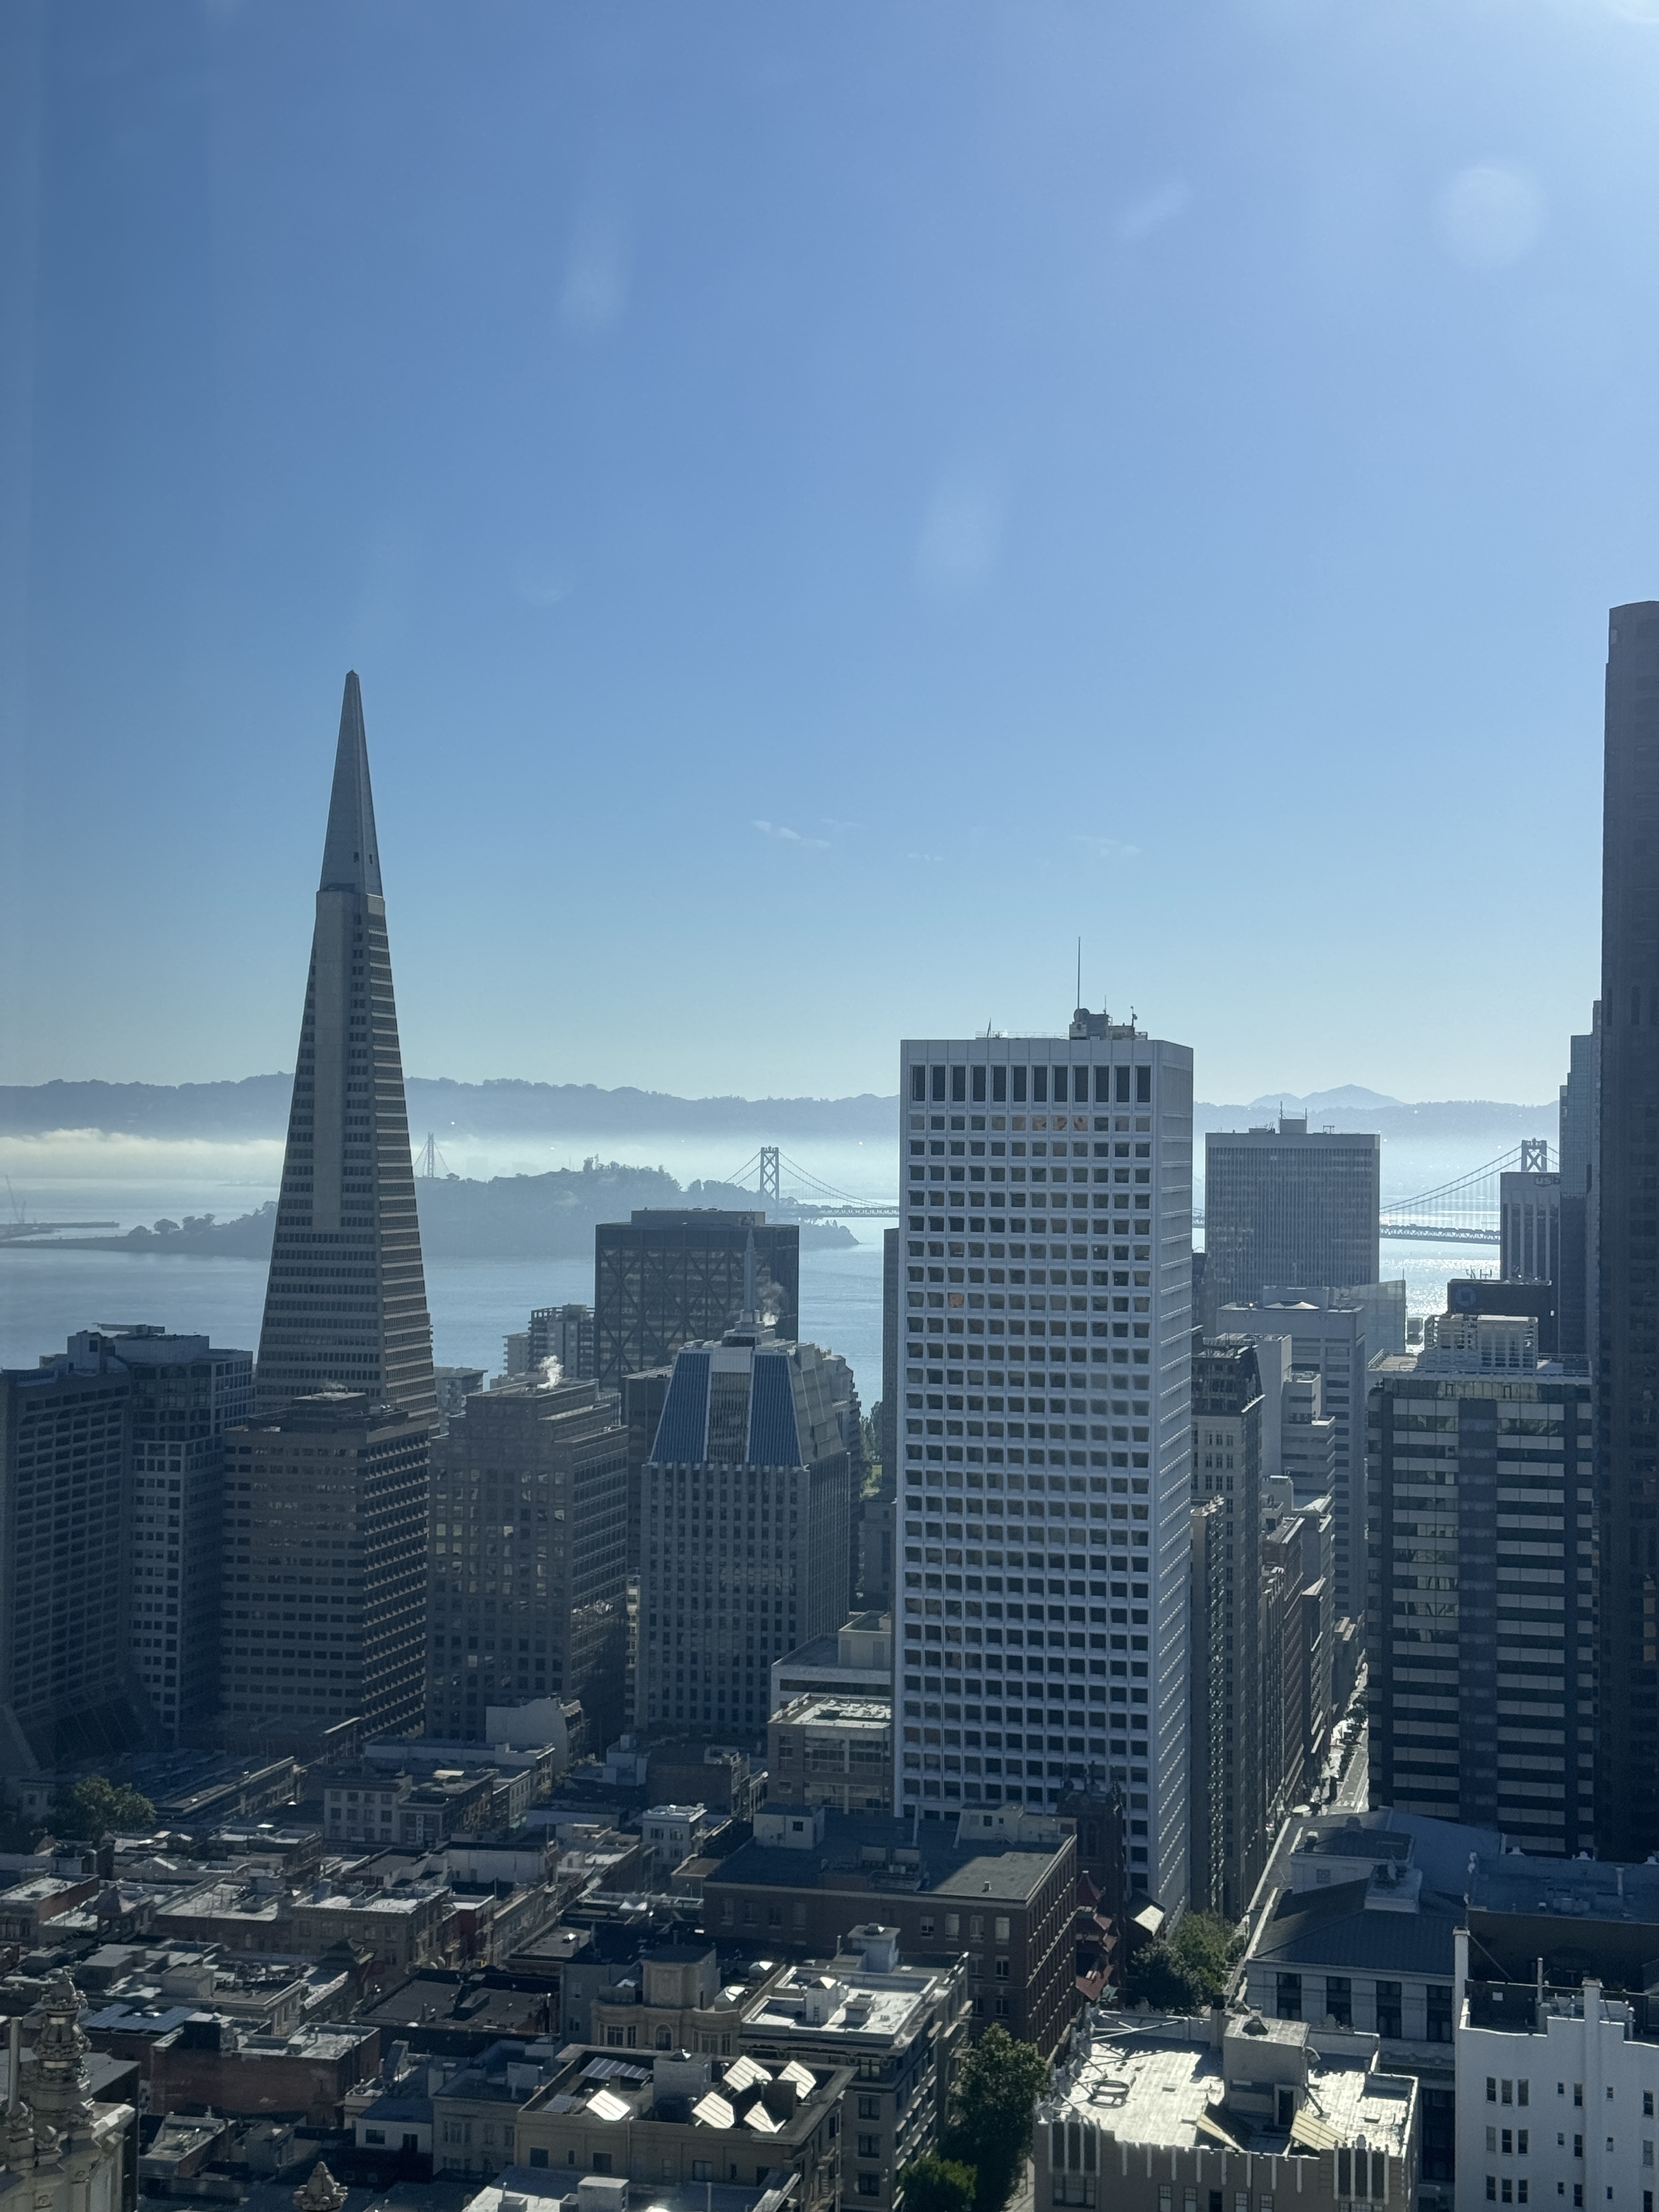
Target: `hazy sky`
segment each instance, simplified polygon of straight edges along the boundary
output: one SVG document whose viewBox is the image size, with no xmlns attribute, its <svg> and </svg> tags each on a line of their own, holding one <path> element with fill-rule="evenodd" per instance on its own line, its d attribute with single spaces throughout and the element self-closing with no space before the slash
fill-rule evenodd
<svg viewBox="0 0 1659 2212">
<path fill-rule="evenodd" d="M 12 0 L 0 15 L 0 1078 L 204 1079 L 292 1066 L 343 672 L 362 672 L 408 1067 L 753 1094 L 894 1089 L 898 1036 L 1064 1025 L 1080 933 L 1086 996 L 1194 1046 L 1202 1097 L 1361 1083 L 1403 1097 L 1549 1097 L 1596 986 L 1601 685 L 1607 604 L 1659 592 L 1659 1 L 1010 0 L 1010 5 L 308 0 Z"/>
</svg>

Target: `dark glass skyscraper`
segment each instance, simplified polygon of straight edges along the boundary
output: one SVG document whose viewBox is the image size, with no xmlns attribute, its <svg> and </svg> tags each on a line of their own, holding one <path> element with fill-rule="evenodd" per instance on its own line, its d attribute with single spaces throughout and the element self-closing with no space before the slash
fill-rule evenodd
<svg viewBox="0 0 1659 2212">
<path fill-rule="evenodd" d="M 1267 1284 L 1354 1285 L 1374 1284 L 1379 1279 L 1380 1137 L 1371 1133 L 1309 1132 L 1306 1116 L 1281 1115 L 1277 1126 L 1240 1132 L 1210 1131 L 1206 1136 L 1206 1295 L 1216 1305 L 1258 1303 Z"/>
<path fill-rule="evenodd" d="M 331 1387 L 363 1393 L 371 1404 L 392 1403 L 416 1416 L 435 1413 L 431 1344 L 387 934 L 358 677 L 350 672 L 346 680 L 282 1184 L 256 1374 L 258 1413 L 269 1420 L 295 1398 Z"/>
<path fill-rule="evenodd" d="M 1606 678 L 1599 1170 L 1591 1197 L 1599 1212 L 1595 1343 L 1593 1348 L 1601 1571 L 1596 1847 L 1601 1857 L 1638 1862 L 1659 1849 L 1659 601 L 1613 609 Z"/>
<path fill-rule="evenodd" d="M 751 1235 L 757 1265 L 760 1310 L 772 1317 L 779 1338 L 792 1340 L 798 1332 L 799 1231 L 796 1224 L 768 1224 L 762 1211 L 635 1209 L 628 1224 L 599 1224 L 596 1229 L 596 1376 L 604 1389 L 617 1389 L 624 1376 L 667 1364 L 684 1345 L 714 1340 L 736 1322 L 743 1309 L 745 1255 Z"/>
</svg>

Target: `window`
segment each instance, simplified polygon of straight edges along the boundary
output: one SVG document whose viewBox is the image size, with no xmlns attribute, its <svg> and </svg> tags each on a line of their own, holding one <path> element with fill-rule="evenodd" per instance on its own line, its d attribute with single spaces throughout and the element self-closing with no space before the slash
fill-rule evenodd
<svg viewBox="0 0 1659 2212">
<path fill-rule="evenodd" d="M 1399 1982 L 1378 1980 L 1376 1986 L 1376 2031 L 1379 2036 L 1387 2039 L 1400 2039 L 1402 2034 L 1401 2018 L 1401 1985 Z"/>
<path fill-rule="evenodd" d="M 1300 2021 L 1302 2017 L 1302 1984 L 1300 1974 L 1281 1972 L 1277 1975 L 1277 2016 L 1282 2020 Z"/>
<path fill-rule="evenodd" d="M 546 2167 L 549 2163 L 549 2152 L 544 2147 L 532 2148 L 529 2155 L 529 2163 L 532 2167 Z"/>
<path fill-rule="evenodd" d="M 1654 2093 L 1650 2090 L 1643 2092 L 1643 2112 L 1644 2116 L 1653 2116 L 1655 2109 Z"/>
<path fill-rule="evenodd" d="M 1431 2042 L 1452 2043 L 1453 2038 L 1451 1990 L 1449 1986 L 1439 1987 L 1430 1985 L 1426 1992 L 1426 2039 Z"/>
<path fill-rule="evenodd" d="M 611 2154 L 608 2152 L 595 2151 L 592 2157 L 592 2170 L 597 2173 L 610 2173 L 612 2167 Z"/>
<path fill-rule="evenodd" d="M 880 2104 L 878 2097 L 860 2095 L 858 2100 L 857 2111 L 858 2118 L 862 2120 L 878 2119 L 880 2115 Z"/>
<path fill-rule="evenodd" d="M 1497 2202 L 1497 2178 L 1493 2175 L 1488 2174 L 1486 2178 L 1486 2199 L 1489 2202 Z"/>
<path fill-rule="evenodd" d="M 881 2147 L 878 2136 L 869 2133 L 860 2133 L 857 2138 L 857 2154 L 863 2158 L 879 2158 Z"/>
<path fill-rule="evenodd" d="M 872 2197 L 880 2195 L 880 2176 L 877 2172 L 860 2172 L 857 2177 L 857 2194 L 862 2197 Z"/>
<path fill-rule="evenodd" d="M 1326 2013 L 1340 2027 L 1346 2028 L 1352 2027 L 1352 1984 L 1350 1978 L 1328 1976 L 1326 1982 Z"/>
</svg>

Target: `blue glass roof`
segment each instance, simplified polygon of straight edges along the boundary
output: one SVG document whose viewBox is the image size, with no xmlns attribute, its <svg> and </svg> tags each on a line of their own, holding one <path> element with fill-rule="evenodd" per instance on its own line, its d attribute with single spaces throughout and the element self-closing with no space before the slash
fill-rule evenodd
<svg viewBox="0 0 1659 2212">
<path fill-rule="evenodd" d="M 787 1354 L 757 1352 L 754 1361 L 748 1455 L 750 1464 L 763 1467 L 794 1467 L 802 1463 L 795 1414 L 791 1364 Z"/>
<path fill-rule="evenodd" d="M 655 1463 L 698 1465 L 704 1461 L 708 1398 L 709 1357 L 707 1352 L 683 1351 L 677 1357 L 651 1456 Z"/>
</svg>

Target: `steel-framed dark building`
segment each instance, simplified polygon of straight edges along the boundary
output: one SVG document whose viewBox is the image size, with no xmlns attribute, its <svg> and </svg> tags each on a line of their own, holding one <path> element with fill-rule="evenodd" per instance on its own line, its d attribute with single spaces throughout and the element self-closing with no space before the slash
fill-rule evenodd
<svg viewBox="0 0 1659 2212">
<path fill-rule="evenodd" d="M 596 1377 L 603 1387 L 615 1389 L 626 1376 L 665 1364 L 687 1344 L 717 1340 L 737 1322 L 744 1307 L 745 1249 L 752 1231 L 757 1263 L 759 1307 L 782 1340 L 794 1340 L 799 1328 L 799 1229 L 793 1224 L 767 1224 L 763 1212 L 711 1209 L 635 1209 L 628 1224 L 598 1224 L 595 1234 Z"/>
<path fill-rule="evenodd" d="M 1592 1197 L 1598 1216 L 1595 1297 L 1596 1477 L 1601 1563 L 1596 1846 L 1601 1857 L 1639 1862 L 1659 1848 L 1659 601 L 1612 609 L 1606 674 L 1599 1162 Z"/>
</svg>

